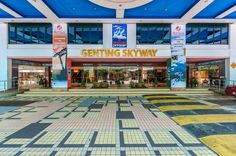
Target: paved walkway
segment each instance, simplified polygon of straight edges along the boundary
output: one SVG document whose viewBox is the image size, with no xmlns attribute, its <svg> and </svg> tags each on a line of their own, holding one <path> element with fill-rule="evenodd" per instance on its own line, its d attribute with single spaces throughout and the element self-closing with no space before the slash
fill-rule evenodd
<svg viewBox="0 0 236 156">
<path fill-rule="evenodd" d="M 218 153 L 221 154 L 222 150 L 218 151 L 212 144 L 212 139 L 222 140 L 222 136 L 215 138 L 212 131 L 206 134 L 204 126 L 195 126 L 201 123 L 208 123 L 212 122 L 217 123 L 217 117 L 211 120 L 209 116 L 202 118 L 197 118 L 181 117 L 188 115 L 196 116 L 196 110 L 199 116 L 203 112 L 206 116 L 211 110 L 217 115 L 217 106 L 206 105 L 192 100 L 177 96 L 173 95 L 147 95 L 143 97 L 127 97 L 122 96 L 104 97 L 22 97 L 0 98 L 0 102 L 18 101 L 22 106 L 17 106 L 14 110 L 10 110 L 0 113 L 0 154 L 5 155 L 83 155 L 108 156 L 112 155 L 117 156 L 142 156 L 146 155 L 169 156 L 211 156 L 218 155 L 201 142 L 203 142 Z M 219 121 L 225 123 L 231 121 L 231 124 L 223 126 L 232 126 L 234 122 L 234 114 L 229 111 L 219 109 L 227 115 Z M 213 124 L 211 128 L 220 128 L 215 126 L 218 124 Z M 235 145 L 233 141 L 229 141 L 230 144 Z M 35 103 L 28 104 L 30 100 Z M 225 138 L 230 138 L 229 133 Z M 230 155 L 230 151 L 224 153 Z M 232 133 L 236 133 L 233 129 Z"/>
</svg>

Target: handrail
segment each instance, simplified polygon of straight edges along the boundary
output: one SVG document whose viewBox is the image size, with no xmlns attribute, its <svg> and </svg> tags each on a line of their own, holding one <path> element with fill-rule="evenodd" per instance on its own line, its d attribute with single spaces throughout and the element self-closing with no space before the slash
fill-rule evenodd
<svg viewBox="0 0 236 156">
<path fill-rule="evenodd" d="M 212 79 L 209 84 L 209 89 L 216 90 L 220 91 L 218 92 L 224 91 L 227 87 L 231 86 L 235 86 L 236 84 L 236 80 L 228 80 L 223 78 L 221 79 Z"/>
<path fill-rule="evenodd" d="M 0 80 L 0 86 L 3 86 L 3 88 L 4 94 L 7 89 L 7 80 Z"/>
</svg>

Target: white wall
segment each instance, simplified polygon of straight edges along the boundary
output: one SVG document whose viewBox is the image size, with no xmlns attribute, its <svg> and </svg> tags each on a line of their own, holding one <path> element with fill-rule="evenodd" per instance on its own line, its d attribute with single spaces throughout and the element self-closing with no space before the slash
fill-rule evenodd
<svg viewBox="0 0 236 156">
<path fill-rule="evenodd" d="M 230 65 L 229 67 L 230 71 L 229 69 L 230 80 L 235 80 L 236 82 L 236 68 L 232 68 L 231 65 L 231 64 L 236 63 L 236 24 L 230 24 L 229 35 L 230 51 Z"/>
<path fill-rule="evenodd" d="M 6 80 L 7 82 L 8 78 L 8 65 L 7 48 L 7 24 L 0 24 L 0 81 L 4 81 Z M 0 91 L 4 89 L 4 86 L 2 82 L 0 82 Z"/>
</svg>

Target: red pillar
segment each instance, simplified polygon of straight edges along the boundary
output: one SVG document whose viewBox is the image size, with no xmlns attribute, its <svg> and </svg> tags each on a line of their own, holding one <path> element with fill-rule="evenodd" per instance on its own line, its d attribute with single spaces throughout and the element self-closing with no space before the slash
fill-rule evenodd
<svg viewBox="0 0 236 156">
<path fill-rule="evenodd" d="M 68 75 L 67 78 L 68 76 L 68 89 L 71 89 L 72 85 L 71 80 L 71 71 L 72 61 L 69 57 L 68 60 L 68 73 L 67 71 Z"/>
</svg>

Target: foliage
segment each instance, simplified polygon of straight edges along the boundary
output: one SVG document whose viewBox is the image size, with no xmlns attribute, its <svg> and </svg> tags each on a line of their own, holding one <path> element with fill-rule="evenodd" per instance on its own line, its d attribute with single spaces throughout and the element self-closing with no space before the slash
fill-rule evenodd
<svg viewBox="0 0 236 156">
<path fill-rule="evenodd" d="M 147 88 L 146 83 L 142 82 L 138 83 L 131 82 L 130 85 L 131 88 Z"/>
<path fill-rule="evenodd" d="M 93 82 L 93 84 L 92 88 L 108 88 L 109 86 L 108 82 L 104 81 L 105 82 Z"/>
</svg>

